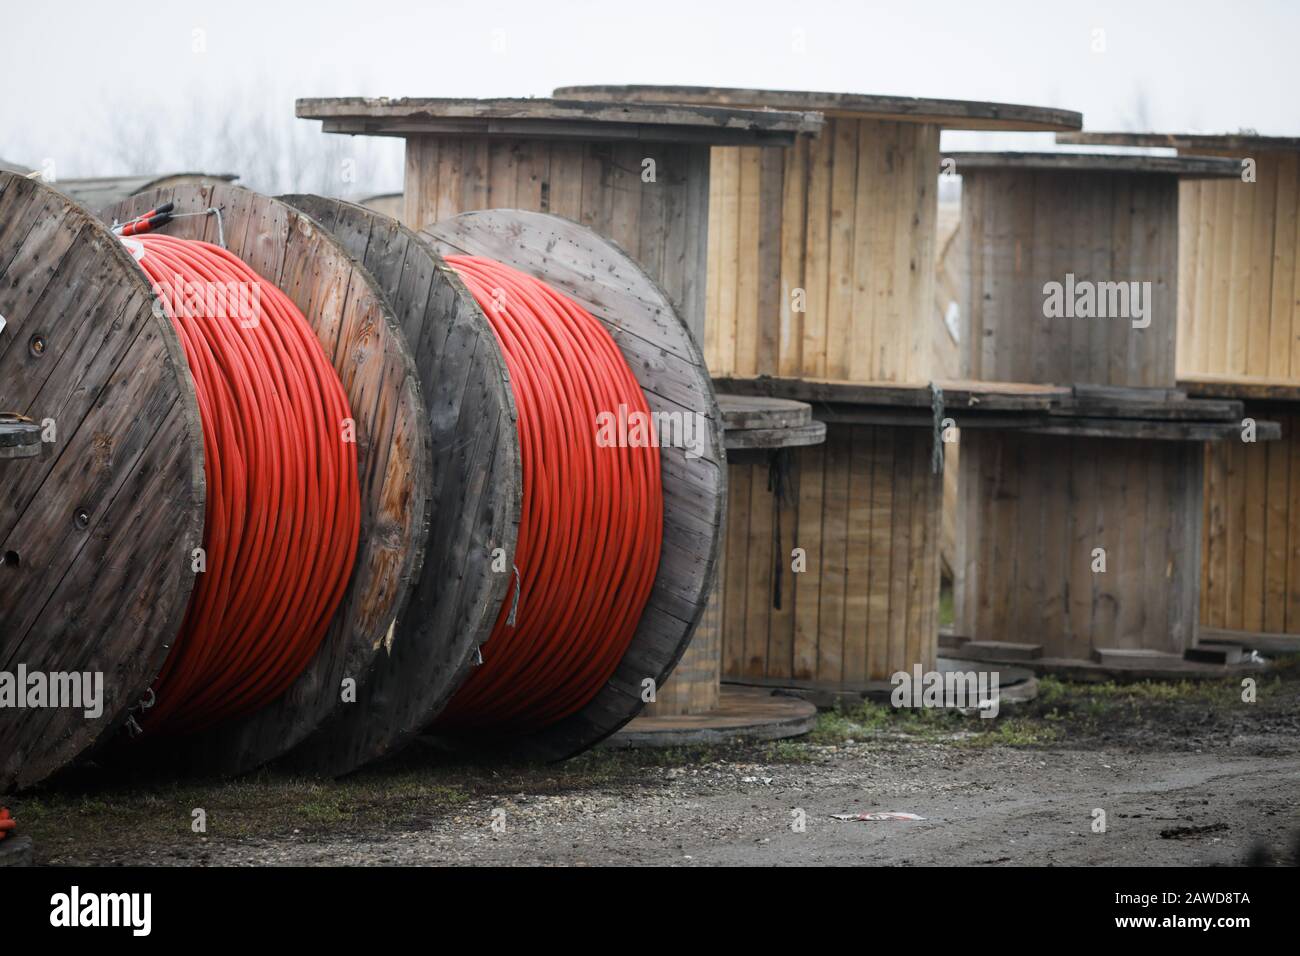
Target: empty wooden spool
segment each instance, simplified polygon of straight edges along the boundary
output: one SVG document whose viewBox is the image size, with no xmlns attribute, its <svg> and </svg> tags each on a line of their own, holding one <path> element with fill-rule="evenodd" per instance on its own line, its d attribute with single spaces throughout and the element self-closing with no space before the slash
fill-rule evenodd
<svg viewBox="0 0 1300 956">
<path fill-rule="evenodd" d="M 664 500 L 664 534 L 662 555 L 649 602 L 625 656 L 610 681 L 581 711 L 512 744 L 518 752 L 545 759 L 560 759 L 575 754 L 615 732 L 642 709 L 647 679 L 662 687 L 688 645 L 704 611 L 715 580 L 726 491 L 726 476 L 721 417 L 699 347 L 662 289 L 624 250 L 587 228 L 557 216 L 518 210 L 467 212 L 425 228 L 424 233 L 438 253 L 488 256 L 534 276 L 574 299 L 606 325 L 641 384 L 652 412 L 693 416 L 700 424 L 701 456 L 689 457 L 683 448 L 661 447 Z"/>
<path fill-rule="evenodd" d="M 559 88 L 554 94 L 633 105 L 651 103 L 816 111 L 826 116 L 822 134 L 784 149 L 751 145 L 715 147 L 712 162 L 705 355 L 715 375 L 742 377 L 766 374 L 865 382 L 925 382 L 934 376 L 930 363 L 940 130 L 945 129 L 1016 130 L 1072 130 L 1082 126 L 1078 112 L 1019 105 L 839 93 L 672 86 L 584 86 Z"/>
<path fill-rule="evenodd" d="M 1234 179 L 1184 181 L 1179 186 L 1179 276 L 1177 373 L 1180 384 L 1192 394 L 1245 400 L 1247 414 L 1281 421 L 1284 436 L 1280 442 L 1220 443 L 1207 447 L 1200 620 L 1203 633 L 1261 644 L 1262 636 L 1300 635 L 1300 401 L 1300 234 L 1300 138 L 1243 135 L 1088 133 L 1070 139 L 1085 144 L 1176 148 L 1180 153 L 1231 158 L 1241 173 Z"/>
<path fill-rule="evenodd" d="M 820 128 L 820 117 L 803 112 L 738 110 L 713 107 L 593 103 L 579 99 L 383 99 L 339 98 L 298 100 L 297 116 L 322 120 L 325 132 L 399 136 L 406 139 L 405 224 L 416 229 L 473 209 L 512 208 L 548 212 L 577 221 L 619 244 L 666 291 L 697 340 L 704 334 L 710 146 L 717 144 L 789 145 Z"/>
<path fill-rule="evenodd" d="M 0 461 L 0 671 L 15 678 L 19 667 L 45 674 L 103 674 L 102 714 L 88 718 L 84 707 L 5 708 L 0 725 L 0 791 L 38 783 L 107 737 L 144 696 L 181 624 L 194 582 L 191 551 L 201 544 L 205 495 L 202 436 L 197 402 L 179 339 L 154 302 L 147 279 L 116 237 L 72 201 L 37 182 L 0 171 L 0 368 L 0 412 L 16 412 L 54 428 L 37 458 Z"/>
<path fill-rule="evenodd" d="M 921 384 L 932 378 L 931 339 L 940 129 L 1077 129 L 1082 123 L 1076 112 L 1010 105 L 816 92 L 648 86 L 562 87 L 556 94 L 632 105 L 646 102 L 817 111 L 826 116 L 821 136 L 786 148 L 715 146 L 712 161 L 705 354 L 715 375 L 741 379 L 764 375 L 884 384 Z M 792 451 L 790 501 L 775 510 L 764 467 L 738 463 L 732 468 L 722 609 L 724 680 L 852 695 L 918 662 L 933 667 L 937 629 L 940 489 L 930 472 L 931 423 L 925 415 L 916 420 L 926 428 L 829 423 L 826 444 Z M 792 547 L 806 551 L 807 571 L 789 573 Z M 776 568 L 782 567 L 779 609 L 772 594 Z M 773 554 L 778 536 L 786 555 Z"/>
<path fill-rule="evenodd" d="M 976 641 L 1032 644 L 1044 658 L 1059 661 L 1101 660 L 1110 651 L 1182 655 L 1196 640 L 1201 509 L 1201 439 L 1237 435 L 1237 424 L 1229 420 L 1201 428 L 1146 429 L 1155 439 L 1133 440 L 1133 421 L 1089 419 L 1080 411 L 1041 432 L 967 431 L 962 437 L 956 629 Z M 963 182 L 962 230 L 968 257 L 965 366 L 975 378 L 1112 386 L 1116 401 L 1148 404 L 1131 419 L 1160 417 L 1162 407 L 1186 403 L 1173 389 L 1176 339 L 1178 181 L 1182 177 L 1235 176 L 1235 165 L 1223 160 L 1161 157 L 1010 153 L 953 155 Z M 1135 308 L 1109 318 L 1046 316 L 1047 283 L 1065 283 L 1069 275 L 1079 291 L 1085 284 L 1150 282 L 1145 318 Z"/>
<path fill-rule="evenodd" d="M 137 196 L 104 211 L 105 219 L 125 221 L 170 200 L 181 216 L 159 230 L 170 235 L 217 243 L 223 236 L 226 247 L 293 300 L 315 330 L 343 383 L 355 420 L 362 510 L 361 539 L 351 581 L 338 611 L 311 665 L 280 699 L 254 713 L 200 735 L 181 739 L 173 750 L 180 761 L 207 770 L 238 774 L 287 753 L 334 712 L 344 707 L 343 681 L 348 678 L 362 688 L 375 662 L 395 642 L 398 618 L 409 602 L 420 571 L 428 529 L 432 473 L 428 418 L 420 392 L 414 359 L 375 280 L 326 230 L 305 214 L 280 201 L 229 185 L 175 187 Z M 221 215 L 200 215 L 213 208 Z"/>
</svg>

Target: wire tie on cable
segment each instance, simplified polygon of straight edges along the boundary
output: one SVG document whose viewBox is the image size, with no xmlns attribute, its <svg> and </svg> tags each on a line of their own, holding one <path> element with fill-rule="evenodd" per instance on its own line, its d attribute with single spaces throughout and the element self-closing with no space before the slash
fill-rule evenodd
<svg viewBox="0 0 1300 956">
<path fill-rule="evenodd" d="M 521 576 L 517 565 L 513 565 L 515 580 L 515 591 L 510 612 L 506 624 L 512 628 L 516 626 L 518 605 L 519 603 L 521 587 Z"/>
</svg>

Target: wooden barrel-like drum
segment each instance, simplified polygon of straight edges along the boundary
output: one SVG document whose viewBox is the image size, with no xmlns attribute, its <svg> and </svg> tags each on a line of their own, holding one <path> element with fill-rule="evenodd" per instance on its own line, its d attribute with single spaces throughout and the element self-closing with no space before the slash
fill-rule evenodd
<svg viewBox="0 0 1300 956">
<path fill-rule="evenodd" d="M 1177 375 L 1181 385 L 1193 395 L 1245 400 L 1247 415 L 1281 422 L 1281 442 L 1217 443 L 1207 447 L 1200 620 L 1204 633 L 1258 646 L 1295 648 L 1300 634 L 1300 393 L 1300 193 L 1300 138 L 1231 134 L 1088 133 L 1071 135 L 1069 141 L 1092 145 L 1175 148 L 1181 154 L 1214 156 L 1235 161 L 1239 174 L 1232 179 L 1183 181 L 1179 190 L 1179 275 Z"/>
<path fill-rule="evenodd" d="M 929 316 L 933 301 L 939 141 L 942 128 L 1065 130 L 1081 126 L 1079 113 L 1010 105 L 816 92 L 647 86 L 562 87 L 555 94 L 616 102 L 819 111 L 826 116 L 821 136 L 781 149 L 759 145 L 714 147 L 712 160 L 705 353 L 714 375 L 743 380 L 763 375 L 887 385 L 924 383 L 933 377 Z M 931 469 L 932 436 L 930 427 L 829 423 L 826 444 L 792 451 L 781 501 L 773 497 L 765 463 L 732 465 L 726 568 L 721 597 L 724 680 L 838 695 L 862 692 L 919 662 L 931 670 L 936 656 L 942 488 Z M 804 571 L 793 571 L 795 548 L 801 549 Z"/>
<path fill-rule="evenodd" d="M 1236 437 L 1240 407 L 1198 405 L 1174 389 L 1178 282 L 1178 185 L 1180 178 L 1232 176 L 1233 165 L 1220 160 L 1114 155 L 1006 153 L 952 155 L 963 182 L 962 229 L 968 279 L 964 366 L 972 377 L 1074 385 L 1075 395 L 1049 427 L 1013 432 L 965 432 L 962 438 L 955 630 L 979 644 L 1054 662 L 1161 659 L 1175 666 L 1195 641 L 1200 569 L 1201 441 Z M 1190 420 L 1213 413 L 1215 422 L 1193 425 Z"/>
</svg>

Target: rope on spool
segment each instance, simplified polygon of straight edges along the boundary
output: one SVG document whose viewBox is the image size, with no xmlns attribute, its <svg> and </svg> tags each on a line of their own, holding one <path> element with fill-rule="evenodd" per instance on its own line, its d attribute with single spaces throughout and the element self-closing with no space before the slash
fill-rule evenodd
<svg viewBox="0 0 1300 956">
<path fill-rule="evenodd" d="M 144 233 L 168 220 L 171 210 L 155 210 L 125 226 L 136 258 L 180 336 L 198 396 L 204 439 L 207 495 L 202 568 L 183 625 L 153 686 L 157 703 L 143 714 L 141 725 L 151 734 L 191 733 L 257 710 L 285 692 L 311 661 L 345 592 L 356 556 L 360 529 L 360 502 L 356 444 L 345 431 L 353 418 L 343 386 L 306 319 L 286 295 L 226 249 L 200 241 Z"/>
<path fill-rule="evenodd" d="M 454 696 L 438 722 L 439 729 L 515 734 L 547 726 L 581 710 L 610 679 L 628 648 L 648 600 L 658 568 L 663 534 L 663 495 L 658 444 L 650 431 L 645 442 L 601 440 L 601 414 L 617 416 L 619 422 L 653 422 L 646 398 L 626 359 L 604 326 L 578 304 L 537 279 L 488 258 L 449 255 L 445 261 L 456 270 L 487 315 L 504 354 L 517 405 L 524 482 L 522 518 L 516 552 L 517 586 L 501 610 L 491 637 L 482 648 L 483 661 Z"/>
</svg>

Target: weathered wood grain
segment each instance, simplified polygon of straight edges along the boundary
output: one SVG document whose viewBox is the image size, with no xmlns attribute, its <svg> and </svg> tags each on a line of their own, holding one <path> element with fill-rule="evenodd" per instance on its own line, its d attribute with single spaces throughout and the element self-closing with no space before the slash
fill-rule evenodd
<svg viewBox="0 0 1300 956">
<path fill-rule="evenodd" d="M 489 637 L 514 580 L 511 574 L 520 518 L 522 481 L 516 411 L 503 357 L 487 319 L 455 272 L 443 262 L 426 240 L 389 217 L 347 202 L 298 194 L 281 198 L 310 215 L 376 278 L 414 355 L 428 417 L 433 458 L 431 531 L 413 601 L 398 621 L 392 648 L 380 656 L 356 703 L 337 711 L 283 761 L 289 767 L 338 775 L 397 749 L 430 724 L 470 670 L 478 647 Z M 501 571 L 493 569 L 493 551 L 501 548 Z"/>
<path fill-rule="evenodd" d="M 745 110 L 712 106 L 685 106 L 670 104 L 641 104 L 629 106 L 570 99 L 498 99 L 378 98 L 343 97 L 297 100 L 295 113 L 300 118 L 322 120 L 325 131 L 377 135 L 447 134 L 457 136 L 480 134 L 510 137 L 542 137 L 550 140 L 633 141 L 707 144 L 790 143 L 800 134 L 816 134 L 823 119 L 813 111 Z"/>
<path fill-rule="evenodd" d="M 990 102 L 830 92 L 663 85 L 582 85 L 557 88 L 553 95 L 595 101 L 683 104 L 698 103 L 749 108 L 813 110 L 829 115 L 934 124 L 950 129 L 1077 130 L 1082 126 L 1082 113 L 1059 109 Z"/>
<path fill-rule="evenodd" d="M 191 554 L 202 542 L 205 494 L 202 434 L 194 388 L 178 337 L 152 296 L 147 279 L 117 238 L 66 197 L 36 182 L 0 171 L 0 313 L 7 322 L 0 336 L 0 409 L 53 425 L 53 440 L 39 444 L 37 458 L 0 463 L 0 672 L 99 673 L 103 680 L 102 715 L 88 719 L 83 708 L 6 709 L 0 724 L 0 791 L 36 784 L 107 739 L 148 691 L 182 622 L 195 579 Z"/>
<path fill-rule="evenodd" d="M 1047 657 L 1088 661 L 1097 649 L 1118 647 L 1180 653 L 1195 643 L 1200 571 L 1202 447 L 1190 441 L 1139 441 L 995 431 L 964 432 L 961 458 L 963 498 L 962 532 L 965 561 L 961 588 L 957 590 L 955 630 L 978 641 L 1034 641 Z M 1105 572 L 1092 570 L 1096 548 L 1105 550 Z"/>
</svg>

